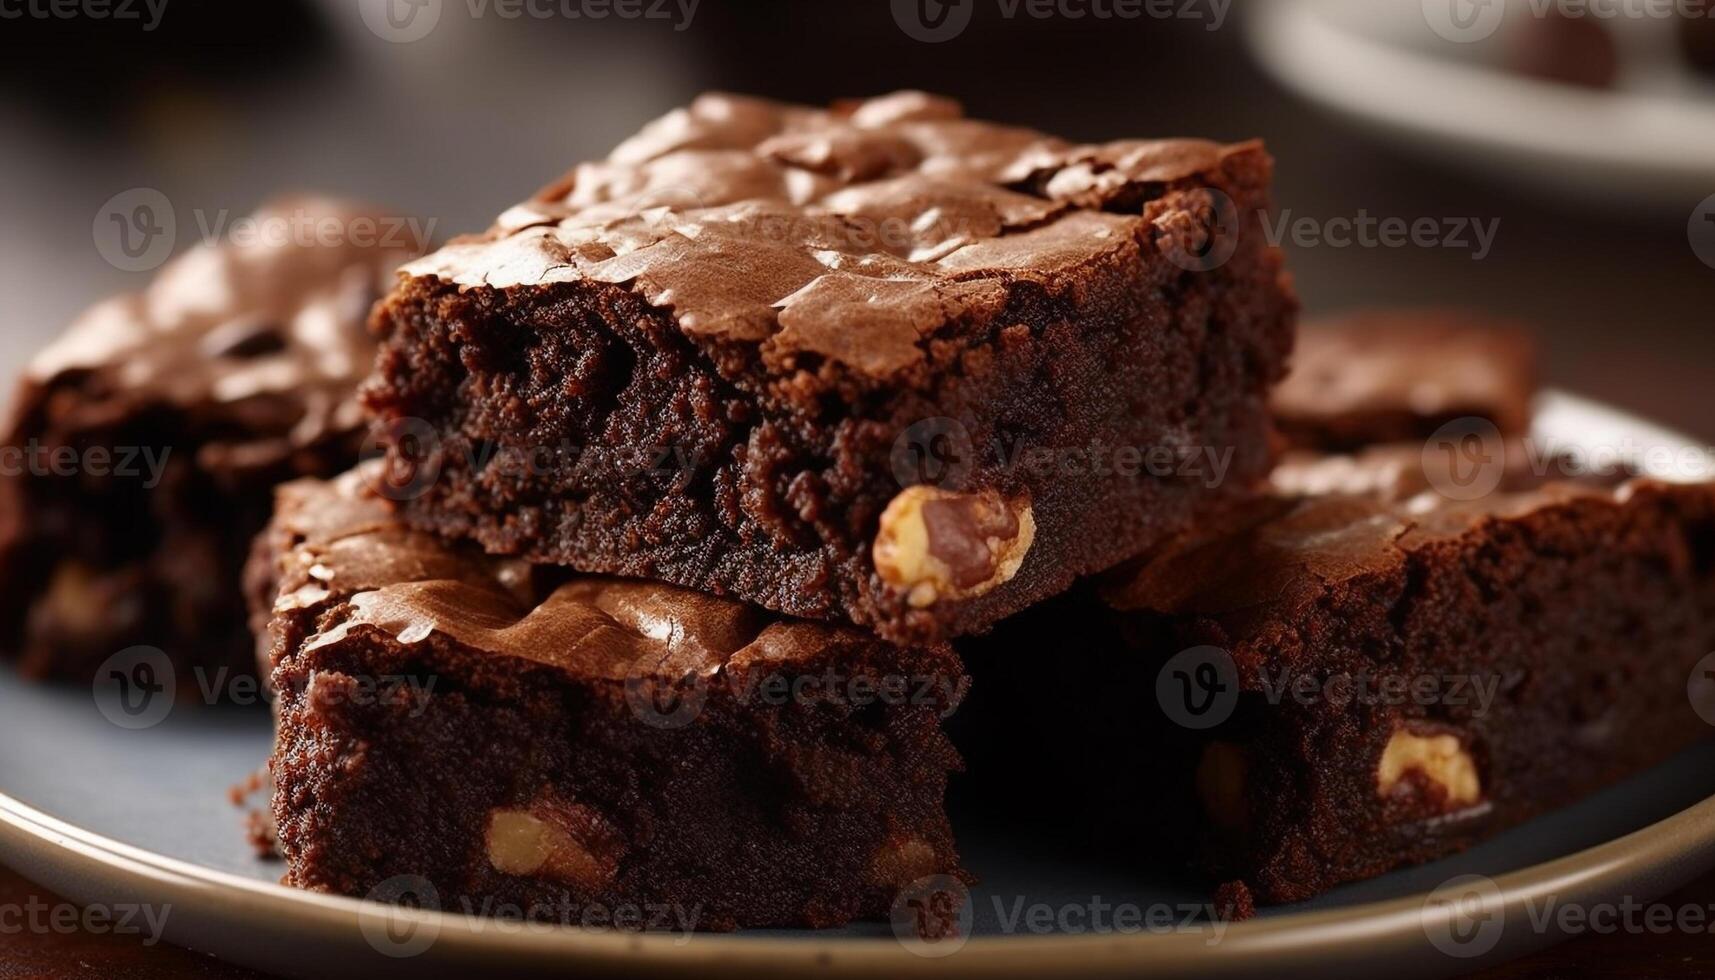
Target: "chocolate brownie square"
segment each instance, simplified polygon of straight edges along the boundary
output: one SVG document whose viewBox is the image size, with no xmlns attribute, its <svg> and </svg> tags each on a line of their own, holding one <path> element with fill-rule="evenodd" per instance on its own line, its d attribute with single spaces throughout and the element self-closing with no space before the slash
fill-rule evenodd
<svg viewBox="0 0 1715 980">
<path fill-rule="evenodd" d="M 947 647 L 898 648 L 856 629 L 779 617 L 751 606 L 661 584 L 586 576 L 497 557 L 406 527 L 367 488 L 381 477 L 371 466 L 328 481 L 299 481 L 281 488 L 275 521 L 257 543 L 251 581 L 273 583 L 271 666 L 277 713 L 273 808 L 289 884 L 359 897 L 403 880 L 426 886 L 442 908 L 480 913 L 501 909 L 561 922 L 614 924 L 623 909 L 645 915 L 631 925 L 710 929 L 762 926 L 828 926 L 887 915 L 901 888 L 929 875 L 962 875 L 942 800 L 949 775 L 962 763 L 940 726 L 964 695 L 967 677 Z"/>
<path fill-rule="evenodd" d="M 1465 419 L 1486 421 L 1501 438 L 1527 434 L 1539 374 L 1534 340 L 1524 326 L 1485 314 L 1447 310 L 1371 310 L 1308 323 L 1300 334 L 1290 374 L 1273 394 L 1276 427 L 1291 447 L 1322 452 L 1347 452 L 1382 442 L 1423 442 L 1449 423 Z"/>
<path fill-rule="evenodd" d="M 1715 487 L 1630 479 L 1607 483 L 1522 479 L 1475 500 L 1452 500 L 1432 490 L 1397 499 L 1391 494 L 1271 495 L 1230 509 L 1147 559 L 1027 615 L 969 657 L 978 669 L 974 715 L 987 721 L 967 742 L 975 772 L 999 758 L 1047 771 L 1054 783 L 1031 791 L 1058 804 L 1077 798 L 1100 821 L 1150 819 L 1151 835 L 1212 882 L 1240 880 L 1265 904 L 1303 900 L 1339 884 L 1441 857 L 1649 767 L 1713 732 L 1686 693 L 1715 645 Z M 1075 670 L 1059 658 L 1044 670 L 1039 651 L 1049 641 L 1078 654 Z M 1033 750 L 1019 732 L 1060 732 L 1054 744 Z M 1073 675 L 1086 696 L 1073 702 L 1060 675 Z"/>
<path fill-rule="evenodd" d="M 1196 506 L 1249 491 L 1268 468 L 1266 397 L 1290 350 L 1295 300 L 1263 227 L 1273 163 L 1260 145 L 1177 140 L 1076 145 L 1032 131 L 967 120 L 949 100 L 907 92 L 820 110 L 723 95 L 704 96 L 504 214 L 493 228 L 411 264 L 376 317 L 383 350 L 365 402 L 397 438 L 389 453 L 405 518 L 415 526 L 530 560 L 671 582 L 798 616 L 857 623 L 899 642 L 971 634 L 1184 528 Z"/>
<path fill-rule="evenodd" d="M 256 212 L 226 240 L 201 242 L 163 268 L 146 290 L 97 304 L 35 358 L 18 385 L 0 454 L 0 586 L 10 598 L 0 615 L 0 649 L 27 674 L 86 678 L 109 656 L 133 644 L 162 648 L 189 684 L 188 669 L 229 667 L 248 672 L 253 661 L 239 582 L 249 542 L 267 519 L 274 484 L 300 475 L 337 473 L 354 463 L 366 428 L 354 391 L 373 363 L 374 343 L 365 329 L 369 311 L 400 263 L 421 253 L 414 226 L 373 209 L 320 197 L 278 199 Z"/>
</svg>

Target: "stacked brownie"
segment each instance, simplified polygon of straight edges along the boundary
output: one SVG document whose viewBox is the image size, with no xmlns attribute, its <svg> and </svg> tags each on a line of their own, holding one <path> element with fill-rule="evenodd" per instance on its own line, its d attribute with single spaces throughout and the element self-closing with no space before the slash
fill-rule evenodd
<svg viewBox="0 0 1715 980">
<path fill-rule="evenodd" d="M 383 349 L 365 401 L 384 426 L 407 437 L 388 450 L 410 525 L 533 561 L 665 581 L 803 617 L 852 622 L 900 643 L 973 634 L 1184 527 L 1197 506 L 1246 491 L 1267 469 L 1266 398 L 1290 351 L 1293 300 L 1263 227 L 1272 163 L 1261 147 L 1183 140 L 1074 145 L 1035 132 L 965 120 L 954 102 L 903 92 L 826 111 L 711 95 L 650 125 L 600 163 L 584 165 L 501 217 L 495 227 L 412 264 L 377 316 Z M 1193 458 L 1210 446 L 1232 455 L 1221 481 L 1189 479 L 1177 467 L 1111 466 L 1073 478 L 1039 451 L 1096 452 L 1106 446 Z"/>
<path fill-rule="evenodd" d="M 386 443 L 386 457 L 335 481 L 288 485 L 252 562 L 252 595 L 265 598 L 278 718 L 274 810 L 291 883 L 359 896 L 403 875 L 426 880 L 446 904 L 479 908 L 497 900 L 549 917 L 665 902 L 707 928 L 829 925 L 886 915 L 904 887 L 931 875 L 963 876 L 942 796 L 960 761 L 941 725 L 965 694 L 965 669 L 949 645 L 1188 529 L 1195 512 L 1254 493 L 1270 466 L 1267 394 L 1284 371 L 1295 304 L 1277 254 L 1261 233 L 1272 163 L 1259 146 L 1179 141 L 1076 145 L 1031 131 L 966 120 L 947 100 L 907 93 L 819 110 L 707 95 L 505 213 L 493 228 L 408 265 L 375 316 L 382 351 L 363 397 Z M 1137 460 L 1076 476 L 1030 455 L 1045 449 Z"/>
</svg>

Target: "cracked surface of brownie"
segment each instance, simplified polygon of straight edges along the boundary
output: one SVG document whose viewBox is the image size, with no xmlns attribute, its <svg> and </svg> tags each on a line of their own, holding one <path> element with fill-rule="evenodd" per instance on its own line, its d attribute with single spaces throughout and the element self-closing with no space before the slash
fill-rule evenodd
<svg viewBox="0 0 1715 980">
<path fill-rule="evenodd" d="M 355 462 L 365 425 L 354 391 L 373 361 L 374 342 L 365 329 L 367 315 L 400 263 L 421 251 L 388 239 L 394 218 L 357 205 L 313 196 L 277 199 L 249 217 L 245 238 L 199 243 L 164 267 L 144 291 L 107 300 L 88 311 L 32 362 L 16 391 L 3 445 L 13 464 L 0 479 L 0 581 L 14 599 L 0 617 L 0 644 L 25 674 L 87 678 L 105 658 L 133 644 L 159 647 L 178 669 L 227 666 L 248 671 L 254 662 L 238 583 L 250 540 L 267 520 L 273 485 L 298 476 L 336 473 Z"/>
<path fill-rule="evenodd" d="M 376 317 L 383 350 L 365 401 L 396 439 L 389 451 L 404 517 L 418 527 L 474 539 L 496 553 L 685 585 L 804 617 L 855 622 L 905 642 L 974 632 L 1181 529 L 1196 504 L 1247 490 L 1267 468 L 1265 399 L 1290 350 L 1294 301 L 1278 255 L 1261 234 L 1273 164 L 1260 145 L 1178 140 L 1075 145 L 1036 132 L 963 119 L 956 104 L 916 92 L 817 109 L 706 95 L 502 215 L 495 227 L 413 263 Z"/>
<path fill-rule="evenodd" d="M 587 576 L 496 557 L 407 527 L 367 490 L 372 470 L 282 487 L 277 516 L 258 544 L 250 579 L 273 586 L 270 660 L 278 714 L 273 807 L 289 884 L 360 897 L 403 875 L 430 883 L 442 908 L 492 915 L 498 909 L 575 923 L 626 907 L 665 910 L 664 928 L 820 927 L 887 915 L 900 889 L 926 875 L 962 874 L 942 802 L 949 774 L 962 764 L 940 725 L 962 699 L 967 678 L 946 646 L 900 649 L 853 628 L 783 618 L 752 606 L 665 585 Z"/>
</svg>

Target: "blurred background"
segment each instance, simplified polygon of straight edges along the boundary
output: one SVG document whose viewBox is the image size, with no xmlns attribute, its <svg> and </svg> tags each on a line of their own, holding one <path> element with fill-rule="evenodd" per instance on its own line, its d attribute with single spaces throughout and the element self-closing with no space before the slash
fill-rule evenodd
<svg viewBox="0 0 1715 980">
<path fill-rule="evenodd" d="M 113 201 L 140 187 L 160 192 L 176 216 L 175 251 L 278 191 L 311 188 L 369 199 L 432 219 L 437 238 L 474 230 L 579 160 L 599 156 L 646 121 L 710 88 L 815 102 L 912 86 L 960 97 L 971 113 L 1091 141 L 1126 136 L 1264 137 L 1279 161 L 1277 196 L 1291 265 L 1311 316 L 1367 305 L 1474 305 L 1534 321 L 1544 336 L 1550 380 L 1715 440 L 1715 417 L 1706 410 L 1715 350 L 1715 57 L 1709 5 L 1687 0 L 1676 16 L 1561 17 L 1536 0 L 785 0 L 0 0 L 0 289 L 7 311 L 0 356 L 14 367 L 95 298 L 141 285 L 149 275 L 110 261 Z"/>
</svg>

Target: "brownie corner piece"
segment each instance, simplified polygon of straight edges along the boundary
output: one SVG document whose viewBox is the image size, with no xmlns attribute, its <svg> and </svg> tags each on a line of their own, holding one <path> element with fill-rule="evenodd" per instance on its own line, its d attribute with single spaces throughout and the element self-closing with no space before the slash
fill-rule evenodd
<svg viewBox="0 0 1715 980">
<path fill-rule="evenodd" d="M 34 358 L 18 382 L 0 450 L 0 581 L 11 598 L 0 617 L 0 653 L 27 675 L 88 679 L 105 658 L 131 645 L 160 647 L 187 685 L 192 668 L 249 670 L 253 662 L 239 583 L 248 543 L 266 521 L 274 484 L 297 476 L 335 474 L 355 462 L 366 427 L 355 394 L 373 359 L 375 343 L 366 328 L 370 306 L 386 290 L 399 264 L 425 250 L 409 220 L 368 206 L 310 194 L 278 198 L 233 223 L 226 238 L 199 242 L 161 268 L 142 291 L 109 299 L 91 308 Z"/>
<path fill-rule="evenodd" d="M 270 535 L 278 594 L 272 608 L 272 683 L 277 692 L 274 811 L 289 884 L 360 897 L 399 875 L 428 881 L 445 909 L 583 924 L 682 929 L 825 926 L 886 916 L 901 889 L 926 875 L 962 874 L 942 799 L 949 776 L 962 762 L 940 726 L 961 700 L 967 679 L 956 656 L 944 646 L 903 649 L 851 628 L 783 618 L 747 605 L 665 585 L 578 575 L 494 557 L 405 526 L 363 489 L 368 480 L 355 470 L 333 482 L 303 481 L 285 486 Z"/>
<path fill-rule="evenodd" d="M 955 104 L 915 92 L 821 109 L 706 95 L 502 216 L 494 227 L 413 264 L 377 316 L 383 348 L 366 403 L 401 439 L 388 450 L 393 466 L 426 475 L 402 508 L 414 526 L 476 540 L 492 552 L 728 594 L 793 616 L 857 623 L 903 643 L 975 633 L 1180 529 L 1200 503 L 1250 488 L 1268 469 L 1266 393 L 1283 372 L 1297 303 L 1259 215 L 1268 208 L 1272 163 L 1260 145 L 1177 140 L 1075 145 L 1032 131 L 964 119 Z"/>
</svg>

